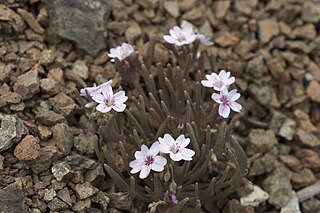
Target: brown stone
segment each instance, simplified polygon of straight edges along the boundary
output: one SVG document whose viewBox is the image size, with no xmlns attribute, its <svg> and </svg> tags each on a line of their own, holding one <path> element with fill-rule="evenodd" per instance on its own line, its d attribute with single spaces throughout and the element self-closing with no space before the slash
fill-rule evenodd
<svg viewBox="0 0 320 213">
<path fill-rule="evenodd" d="M 26 161 L 33 160 L 39 157 L 40 153 L 40 149 L 39 140 L 33 136 L 32 135 L 28 135 L 15 147 L 14 151 L 14 155 L 21 161 Z"/>
<path fill-rule="evenodd" d="M 299 109 L 298 109 L 294 111 L 294 114 L 299 127 L 304 130 L 308 132 L 312 132 L 317 130 L 317 129 L 312 123 L 308 114 L 303 111 Z"/>
<path fill-rule="evenodd" d="M 34 95 L 40 91 L 39 84 L 38 72 L 34 70 L 33 70 L 21 75 L 17 78 L 17 82 L 14 84 L 13 89 L 14 91 L 22 96 L 23 100 L 29 99 L 30 98 Z"/>
<path fill-rule="evenodd" d="M 307 70 L 310 74 L 311 72 L 311 74 L 315 80 L 320 81 L 320 68 L 317 64 L 312 61 L 308 64 L 307 69 Z"/>
<path fill-rule="evenodd" d="M 271 73 L 273 77 L 278 78 L 276 79 L 280 78 L 285 70 L 284 71 L 285 64 L 281 63 L 281 61 L 279 59 L 275 58 L 270 58 L 272 59 L 268 59 L 266 63 L 268 69 Z"/>
<path fill-rule="evenodd" d="M 226 31 L 224 31 L 220 33 L 214 40 L 215 43 L 223 47 L 226 47 L 235 45 L 239 42 L 239 38 Z"/>
<path fill-rule="evenodd" d="M 299 38 L 301 38 L 311 40 L 315 38 L 317 34 L 315 27 L 313 24 L 305 24 L 305 25 L 298 27 L 297 27 L 293 30 L 292 34 Z"/>
<path fill-rule="evenodd" d="M 298 128 L 296 132 L 297 137 L 300 142 L 305 145 L 311 147 L 316 147 L 320 146 L 320 141 L 317 136 L 313 135 L 315 134 L 309 133 L 307 132 L 302 129 Z"/>
<path fill-rule="evenodd" d="M 318 153 L 317 152 L 310 149 L 301 149 L 297 151 L 297 155 L 300 159 L 304 167 L 312 169 L 314 171 L 320 171 L 320 158 Z"/>
<path fill-rule="evenodd" d="M 225 16 L 227 13 L 230 7 L 231 3 L 230 1 L 214 1 L 213 7 L 215 12 L 215 16 L 220 19 L 221 18 L 225 17 Z"/>
<path fill-rule="evenodd" d="M 302 167 L 300 160 L 296 157 L 292 155 L 280 155 L 279 158 L 281 162 L 282 162 L 291 169 L 295 171 L 299 171 Z"/>
<path fill-rule="evenodd" d="M 306 168 L 303 169 L 294 173 L 291 180 L 295 189 L 307 186 L 312 184 L 316 182 L 316 178 L 314 174 L 310 169 Z"/>
<path fill-rule="evenodd" d="M 259 30 L 259 36 L 262 43 L 266 43 L 269 42 L 271 38 L 279 34 L 279 27 L 277 21 L 273 19 L 265 19 L 258 22 Z"/>
<path fill-rule="evenodd" d="M 32 14 L 25 10 L 19 8 L 17 11 L 22 17 L 31 28 L 37 33 L 42 34 L 44 33 L 44 29 L 43 28 L 34 17 Z"/>
<path fill-rule="evenodd" d="M 307 88 L 306 93 L 307 91 L 307 96 L 312 100 L 316 102 L 320 102 L 320 85 L 318 81 L 314 80 L 312 81 L 311 81 Z"/>
</svg>

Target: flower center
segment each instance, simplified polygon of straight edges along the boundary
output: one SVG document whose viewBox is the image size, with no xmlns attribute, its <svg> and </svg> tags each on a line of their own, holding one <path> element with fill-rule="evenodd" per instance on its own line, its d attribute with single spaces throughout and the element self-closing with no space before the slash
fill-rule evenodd
<svg viewBox="0 0 320 213">
<path fill-rule="evenodd" d="M 112 99 L 107 99 L 106 101 L 106 105 L 109 107 L 110 107 L 114 104 L 113 103 Z"/>
<path fill-rule="evenodd" d="M 222 103 L 223 102 L 224 105 L 228 105 L 230 101 L 229 100 L 227 96 L 223 95 L 222 96 L 220 99 Z"/>
<path fill-rule="evenodd" d="M 221 80 L 220 80 L 216 82 L 215 85 L 216 87 L 221 88 L 223 84 Z"/>
<path fill-rule="evenodd" d="M 173 144 L 170 148 L 170 150 L 173 154 L 177 154 L 179 152 L 180 148 L 181 147 L 177 144 Z"/>
<path fill-rule="evenodd" d="M 149 157 L 148 155 L 144 162 L 144 164 L 148 166 L 153 164 L 154 163 L 154 159 L 153 156 L 149 155 Z"/>
</svg>

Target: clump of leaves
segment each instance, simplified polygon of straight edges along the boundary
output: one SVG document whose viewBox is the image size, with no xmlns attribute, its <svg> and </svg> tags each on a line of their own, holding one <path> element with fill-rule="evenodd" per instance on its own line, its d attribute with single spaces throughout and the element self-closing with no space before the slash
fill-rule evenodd
<svg viewBox="0 0 320 213">
<path fill-rule="evenodd" d="M 104 124 L 99 126 L 99 143 L 96 147 L 96 153 L 110 176 L 120 191 L 128 192 L 132 198 L 140 202 L 142 210 L 149 208 L 151 212 L 182 212 L 187 211 L 196 212 L 203 206 L 208 209 L 218 208 L 224 205 L 230 195 L 243 187 L 246 182 L 247 158 L 242 148 L 232 134 L 238 116 L 234 116 L 228 123 L 217 115 L 217 107 L 208 97 L 205 90 L 201 85 L 200 81 L 204 79 L 204 58 L 209 59 L 213 67 L 215 63 L 212 57 L 203 52 L 199 54 L 199 42 L 194 42 L 193 46 L 189 47 L 178 48 L 172 45 L 165 44 L 172 52 L 175 58 L 172 64 L 153 64 L 154 49 L 157 42 L 155 36 L 150 40 L 146 57 L 139 61 L 136 53 L 132 54 L 125 60 L 120 61 L 115 57 L 115 66 L 123 78 L 123 84 L 133 85 L 135 89 L 129 96 L 124 113 L 118 113 L 107 116 Z M 169 159 L 162 172 L 152 172 L 146 179 L 141 179 L 136 175 L 130 174 L 129 162 L 134 159 L 134 152 L 140 149 L 143 144 L 149 147 L 162 136 L 168 133 L 175 138 L 182 134 L 192 140 L 188 147 L 196 152 L 191 161 L 176 162 Z M 113 157 L 115 153 L 120 153 L 123 161 L 122 167 L 115 163 Z M 216 66 L 211 68 L 216 71 Z"/>
</svg>

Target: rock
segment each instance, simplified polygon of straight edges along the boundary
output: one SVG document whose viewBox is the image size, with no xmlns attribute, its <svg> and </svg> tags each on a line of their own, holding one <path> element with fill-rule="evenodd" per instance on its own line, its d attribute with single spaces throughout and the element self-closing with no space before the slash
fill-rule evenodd
<svg viewBox="0 0 320 213">
<path fill-rule="evenodd" d="M 55 57 L 54 51 L 46 49 L 42 51 L 40 55 L 39 62 L 40 64 L 45 65 L 46 65 L 46 66 L 50 64 L 54 61 Z"/>
<path fill-rule="evenodd" d="M 85 181 L 89 182 L 91 183 L 102 191 L 105 189 L 106 184 L 105 179 L 105 175 L 104 170 L 101 164 L 98 164 L 95 168 L 87 171 L 84 176 Z"/>
<path fill-rule="evenodd" d="M 283 74 L 285 70 L 285 63 L 282 63 L 279 59 L 275 58 L 271 58 L 267 60 L 266 64 L 268 69 L 271 73 L 274 78 L 279 79 Z"/>
<path fill-rule="evenodd" d="M 302 169 L 302 165 L 299 159 L 296 157 L 292 155 L 279 155 L 279 160 L 283 163 L 288 167 L 294 171 L 298 171 Z"/>
<path fill-rule="evenodd" d="M 271 100 L 271 92 L 269 86 L 265 85 L 258 86 L 258 85 L 252 83 L 250 84 L 249 85 L 248 90 L 251 96 L 252 95 L 254 97 L 257 102 L 264 106 L 269 104 Z"/>
<path fill-rule="evenodd" d="M 307 22 L 316 23 L 320 21 L 320 6 L 311 2 L 312 1 L 305 1 L 302 8 L 302 12 L 301 16 L 303 20 Z"/>
<path fill-rule="evenodd" d="M 45 189 L 44 200 L 48 202 L 54 199 L 54 196 L 55 198 L 57 194 L 56 193 L 54 189 Z"/>
<path fill-rule="evenodd" d="M 22 100 L 22 96 L 17 93 L 13 92 L 9 92 L 5 94 L 2 94 L 4 95 L 0 98 L 4 98 L 3 99 L 6 103 L 13 104 L 17 104 L 21 102 Z"/>
<path fill-rule="evenodd" d="M 130 210 L 133 200 L 131 196 L 127 193 L 121 192 L 117 192 L 119 193 L 108 193 L 107 195 L 110 199 L 110 207 L 116 207 L 118 209 L 126 210 Z"/>
<path fill-rule="evenodd" d="M 306 24 L 300 27 L 296 27 L 293 31 L 292 34 L 298 38 L 306 39 L 310 40 L 314 39 L 317 35 L 317 32 L 314 25 L 312 24 Z"/>
<path fill-rule="evenodd" d="M 314 134 L 310 133 L 307 132 L 302 129 L 298 128 L 296 132 L 296 135 L 299 141 L 303 144 L 309 147 L 316 147 L 320 146 L 320 139 L 316 136 Z"/>
<path fill-rule="evenodd" d="M 28 72 L 19 76 L 17 79 L 16 83 L 14 84 L 13 89 L 16 93 L 20 94 L 24 100 L 31 98 L 32 96 L 36 94 L 40 91 L 39 84 L 38 72 L 36 70 L 32 70 Z"/>
<path fill-rule="evenodd" d="M 32 29 L 32 30 L 36 32 L 36 33 L 43 34 L 45 31 L 42 26 L 41 26 L 33 15 L 27 11 L 22 9 L 18 8 L 17 12 L 20 14 L 25 21 Z"/>
<path fill-rule="evenodd" d="M 230 1 L 215 1 L 213 5 L 213 6 L 215 13 L 216 18 L 220 19 L 225 17 L 230 7 L 231 3 Z"/>
<path fill-rule="evenodd" d="M 95 152 L 95 146 L 98 140 L 97 136 L 91 133 L 86 133 L 88 134 L 81 134 L 75 138 L 74 146 L 79 153 L 83 155 L 84 154 L 89 155 L 93 155 Z"/>
<path fill-rule="evenodd" d="M 297 125 L 295 121 L 291 119 L 287 118 L 284 122 L 282 126 L 280 128 L 278 132 L 278 136 L 279 135 L 284 138 L 290 141 L 292 140 L 295 133 L 295 130 Z"/>
<path fill-rule="evenodd" d="M 38 132 L 40 139 L 44 141 L 50 138 L 52 134 L 52 132 L 49 127 L 41 125 L 38 125 Z"/>
<path fill-rule="evenodd" d="M 274 146 L 278 143 L 276 136 L 275 138 L 275 133 L 271 130 L 266 131 L 262 129 L 252 129 L 249 135 L 249 142 L 247 152 L 251 154 L 262 153 L 264 153 L 268 151 Z"/>
<path fill-rule="evenodd" d="M 9 213 L 13 213 L 17 212 L 22 213 L 28 213 L 28 208 L 26 204 L 26 198 L 23 191 L 18 185 L 19 184 L 13 183 L 15 184 L 11 184 L 6 187 L 1 189 L 0 192 L 0 212 Z"/>
<path fill-rule="evenodd" d="M 73 146 L 74 140 L 74 136 L 72 132 L 71 133 L 70 128 L 67 124 L 63 123 L 59 123 L 52 127 L 51 129 L 53 137 L 52 140 L 55 144 L 58 149 L 63 155 L 67 155 L 70 153 Z"/>
<path fill-rule="evenodd" d="M 14 116 L 10 115 L 5 115 L 4 117 L 1 113 L 0 116 L 1 123 L 0 134 L 0 152 L 1 152 L 9 148 L 16 142 L 20 140 L 22 136 L 28 133 L 28 130 L 24 125 L 22 121 Z"/>
<path fill-rule="evenodd" d="M 66 119 L 60 114 L 53 112 L 55 111 L 41 109 L 39 110 L 37 110 L 36 117 L 35 117 L 38 123 L 48 126 L 51 126 L 56 124 L 57 123 L 66 122 Z"/>
<path fill-rule="evenodd" d="M 110 9 L 105 1 L 99 0 L 91 0 L 87 1 L 77 0 L 78 1 L 70 0 L 59 0 L 55 1 L 50 1 L 46 2 L 49 16 L 49 21 L 50 27 L 54 34 L 61 36 L 63 38 L 74 41 L 81 49 L 83 49 L 89 53 L 94 55 L 98 53 L 101 49 L 104 49 L 106 44 L 105 40 L 107 21 L 108 17 L 110 13 Z"/>
<path fill-rule="evenodd" d="M 313 132 L 317 130 L 317 129 L 312 123 L 310 119 L 308 114 L 303 111 L 299 109 L 296 109 L 294 112 L 295 117 L 299 127 L 307 132 Z"/>
<path fill-rule="evenodd" d="M 89 74 L 88 70 L 89 70 L 85 62 L 86 61 L 80 60 L 76 60 L 72 67 L 72 71 L 79 75 L 82 78 L 86 80 L 89 76 Z"/>
<path fill-rule="evenodd" d="M 320 160 L 318 152 L 308 149 L 299 149 L 296 154 L 300 159 L 304 167 L 312 169 L 314 171 L 320 171 Z"/>
<path fill-rule="evenodd" d="M 76 194 L 77 194 L 78 197 L 82 200 L 88 198 L 92 196 L 97 192 L 99 191 L 98 189 L 92 186 L 89 182 L 86 182 L 82 184 L 77 184 L 74 189 Z"/>
<path fill-rule="evenodd" d="M 108 204 L 110 203 L 110 199 L 106 194 L 106 193 L 101 192 L 97 192 L 95 196 L 92 198 L 92 202 L 100 204 L 100 206 L 103 212 L 107 212 L 108 210 Z"/>
<path fill-rule="evenodd" d="M 53 166 L 52 165 L 51 171 L 53 175 L 57 180 L 58 181 L 62 181 L 64 182 L 68 180 L 72 177 L 72 172 L 71 168 L 68 163 L 64 162 L 60 162 L 62 163 L 58 163 Z"/>
<path fill-rule="evenodd" d="M 320 209 L 320 200 L 314 197 L 312 198 L 311 198 L 303 202 L 302 203 L 302 212 L 308 212 L 319 211 Z"/>
<path fill-rule="evenodd" d="M 320 81 L 320 68 L 317 64 L 312 61 L 308 64 L 307 68 L 307 72 L 309 72 L 315 80 Z M 1 67 L 0 69 L 1 71 Z M 0 79 L 1 81 L 1 77 Z"/>
<path fill-rule="evenodd" d="M 72 208 L 74 211 L 79 212 L 83 212 L 87 209 L 91 207 L 91 202 L 90 198 L 87 199 L 79 201 L 77 203 L 76 202 Z"/>
<path fill-rule="evenodd" d="M 253 191 L 245 196 L 241 197 L 240 199 L 240 203 L 244 206 L 251 206 L 256 207 L 258 206 L 263 202 L 269 198 L 269 195 L 258 186 L 256 185 L 252 185 Z"/>
<path fill-rule="evenodd" d="M 248 175 L 249 177 L 262 175 L 263 174 L 267 172 L 268 173 L 272 172 L 274 169 L 276 164 L 278 163 L 277 158 L 278 153 L 277 153 L 276 149 L 272 149 L 272 150 L 266 153 L 266 154 L 259 158 L 254 161 L 250 169 L 250 171 Z"/>
<path fill-rule="evenodd" d="M 57 197 L 59 198 L 70 206 L 71 206 L 73 202 L 70 196 L 70 193 L 67 187 L 64 187 L 64 188 L 59 191 L 58 190 Z"/>
<path fill-rule="evenodd" d="M 128 42 L 129 43 L 134 43 L 136 39 L 137 39 L 141 36 L 142 32 L 142 31 L 138 23 L 134 21 L 133 21 L 129 23 L 129 27 L 126 29 L 125 34 L 126 39 Z"/>
<path fill-rule="evenodd" d="M 126 21 L 110 21 L 112 22 L 108 22 L 108 30 L 109 30 L 114 33 L 118 35 L 122 35 L 126 32 L 125 31 L 128 27 L 128 22 Z M 95 64 L 97 65 L 96 62 Z"/>
<path fill-rule="evenodd" d="M 279 33 L 279 27 L 277 21 L 273 19 L 265 19 L 258 22 L 259 30 L 259 34 L 260 40 L 262 43 L 266 43 L 270 41 L 272 37 L 277 36 Z"/>
<path fill-rule="evenodd" d="M 238 44 L 235 49 L 235 51 L 240 57 L 245 59 L 247 57 L 252 57 L 252 55 L 251 51 L 256 49 L 258 46 L 258 41 L 254 39 L 242 39 Z M 263 64 L 263 61 L 262 62 Z"/>
<path fill-rule="evenodd" d="M 61 114 L 66 117 L 71 115 L 77 106 L 72 98 L 67 95 L 63 92 L 60 93 L 54 97 L 49 99 L 49 101 L 53 107 L 53 110 L 58 113 Z"/>
<path fill-rule="evenodd" d="M 292 195 L 292 186 L 290 182 L 290 181 L 292 174 L 284 165 L 279 163 L 276 168 L 276 170 L 263 181 L 263 188 L 269 195 L 268 203 L 269 201 L 269 203 L 277 208 L 281 208 L 285 206 L 290 199 Z"/>
<path fill-rule="evenodd" d="M 62 69 L 58 68 L 53 68 L 55 69 L 50 69 L 48 73 L 48 78 L 52 79 L 59 83 L 60 85 L 64 85 L 65 84 L 64 79 L 64 74 Z"/>
<path fill-rule="evenodd" d="M 235 9 L 239 12 L 245 15 L 249 15 L 251 14 L 253 9 L 257 6 L 258 2 L 258 0 L 249 0 L 245 1 L 236 1 L 235 4 Z"/>
<path fill-rule="evenodd" d="M 3 82 L 8 82 L 10 78 L 11 74 L 11 70 L 9 66 L 5 65 L 5 64 L 0 62 L 0 81 Z"/>
<path fill-rule="evenodd" d="M 86 169 L 93 169 L 96 167 L 97 163 L 97 162 L 92 159 L 89 158 L 72 152 L 70 155 L 66 156 L 64 160 L 75 170 L 81 170 L 79 171 Z"/>
<path fill-rule="evenodd" d="M 68 208 L 68 204 L 66 204 L 66 203 L 62 201 L 58 198 L 55 197 L 52 201 L 49 202 L 47 206 L 48 206 L 51 211 L 59 211 L 60 213 L 60 210 L 64 210 L 64 209 Z"/>
<path fill-rule="evenodd" d="M 4 4 L 1 4 L 0 7 L 0 21 L 5 21 L 9 23 L 9 24 L 13 29 L 16 33 L 22 33 L 24 30 L 26 26 L 25 27 L 25 23 L 21 17 L 21 16 L 14 12 L 15 11 L 9 8 L 9 7 Z"/>
<path fill-rule="evenodd" d="M 314 80 L 312 80 L 308 86 L 306 91 L 307 95 L 311 100 L 316 102 L 320 102 L 320 85 L 318 81 Z"/>
<path fill-rule="evenodd" d="M 230 200 L 228 200 L 227 207 L 223 210 L 227 210 L 224 212 L 233 212 L 250 213 L 254 213 L 255 211 L 253 207 L 248 206 L 244 206 L 240 204 L 238 200 L 234 199 Z"/>
<path fill-rule="evenodd" d="M 265 65 L 264 60 L 262 55 L 261 55 L 259 56 L 258 56 L 249 61 L 246 69 L 246 73 L 254 77 L 255 78 L 261 78 L 267 71 L 265 67 Z"/>
<path fill-rule="evenodd" d="M 297 196 L 295 192 L 293 190 L 292 195 L 288 203 L 282 208 L 281 209 L 280 213 L 301 213 L 299 205 L 299 201 Z"/>
<path fill-rule="evenodd" d="M 214 40 L 215 43 L 222 47 L 234 46 L 235 45 L 239 42 L 239 38 L 233 35 L 227 31 L 222 31 Z"/>
<path fill-rule="evenodd" d="M 39 157 L 40 153 L 40 149 L 39 140 L 33 136 L 31 135 L 27 135 L 22 140 L 15 148 L 14 151 L 14 155 L 21 161 L 26 161 L 33 160 Z"/>
<path fill-rule="evenodd" d="M 303 187 L 308 186 L 316 182 L 317 179 L 316 178 L 314 174 L 310 169 L 306 168 L 305 168 L 301 170 L 296 172 L 292 175 L 292 179 L 291 180 L 293 185 L 295 189 L 298 189 Z"/>
<path fill-rule="evenodd" d="M 165 10 L 172 16 L 175 18 L 179 17 L 180 15 L 179 7 L 179 3 L 176 1 L 165 1 L 163 5 Z"/>
</svg>

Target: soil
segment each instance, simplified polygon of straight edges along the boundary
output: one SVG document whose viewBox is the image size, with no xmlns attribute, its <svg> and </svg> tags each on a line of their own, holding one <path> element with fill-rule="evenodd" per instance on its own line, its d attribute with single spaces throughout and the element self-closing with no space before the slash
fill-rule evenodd
<svg viewBox="0 0 320 213">
<path fill-rule="evenodd" d="M 96 135 L 89 131 L 88 120 L 83 109 L 83 99 L 79 95 L 79 90 L 94 83 L 100 84 L 113 78 L 113 86 L 120 86 L 122 78 L 108 58 L 108 51 L 124 42 L 132 44 L 142 54 L 146 54 L 146 44 L 155 33 L 160 41 L 155 47 L 155 61 L 167 64 L 171 53 L 162 45 L 162 36 L 175 26 L 187 21 L 216 44 L 206 49 L 211 54 L 216 55 L 220 62 L 218 68 L 231 71 L 236 78 L 236 85 L 242 95 L 240 101 L 243 107 L 240 120 L 236 125 L 235 135 L 245 150 L 251 164 L 247 177 L 253 184 L 261 187 L 269 196 L 254 207 L 240 207 L 240 198 L 228 201 L 226 212 L 320 212 L 320 6 L 320 2 L 315 0 L 173 0 L 77 0 L 75 5 L 71 0 L 44 1 L 38 0 L 0 0 L 0 211 L 9 213 L 24 212 L 138 212 L 131 208 L 132 201 L 126 193 L 118 192 L 95 155 Z M 209 212 L 203 208 L 200 212 Z"/>
</svg>

